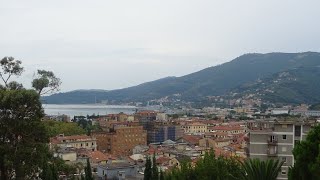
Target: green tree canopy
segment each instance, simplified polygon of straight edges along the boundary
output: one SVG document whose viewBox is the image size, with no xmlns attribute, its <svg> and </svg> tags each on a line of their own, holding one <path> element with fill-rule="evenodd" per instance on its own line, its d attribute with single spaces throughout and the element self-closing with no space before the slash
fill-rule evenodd
<svg viewBox="0 0 320 180">
<path fill-rule="evenodd" d="M 89 159 L 87 159 L 87 166 L 85 168 L 85 179 L 88 180 L 93 180 L 94 179 L 92 173 L 91 165 L 90 164 Z"/>
<path fill-rule="evenodd" d="M 319 180 L 320 178 L 320 125 L 316 125 L 308 134 L 306 140 L 296 144 L 293 150 L 293 153 L 295 161 L 294 166 L 290 168 L 289 173 L 289 179 L 294 180 L 308 180 L 310 179 L 315 180 Z"/>
<path fill-rule="evenodd" d="M 150 157 L 147 157 L 146 160 L 145 168 L 144 173 L 144 180 L 152 180 L 152 163 Z"/>
<path fill-rule="evenodd" d="M 51 71 L 42 70 L 38 70 L 37 73 L 36 77 L 32 82 L 32 87 L 41 95 L 55 92 L 59 91 L 59 86 L 60 88 L 61 83 L 60 79 L 56 77 L 54 73 Z"/>
<path fill-rule="evenodd" d="M 33 90 L 0 90 L 0 161 L 1 179 L 8 179 L 10 174 L 14 171 L 16 175 L 16 179 L 25 179 L 26 175 L 32 177 L 37 171 L 43 160 L 45 160 L 48 150 L 47 146 L 48 138 L 45 127 L 41 122 L 41 118 L 43 117 L 43 112 L 41 103 L 39 99 L 39 95 Z"/>
<path fill-rule="evenodd" d="M 54 137 L 60 134 L 64 134 L 66 136 L 82 134 L 86 134 L 86 131 L 82 128 L 76 123 L 68 122 L 62 122 L 49 120 L 47 121 L 43 121 L 43 125 L 44 124 L 49 136 L 50 137 Z"/>
<path fill-rule="evenodd" d="M 265 161 L 262 161 L 258 159 L 249 159 L 244 162 L 241 163 L 243 168 L 241 179 L 246 180 L 258 180 L 256 179 L 263 180 L 276 180 L 280 171 L 281 171 L 281 167 L 283 164 L 283 162 L 281 162 L 278 160 L 269 159 Z"/>
<path fill-rule="evenodd" d="M 171 172 L 166 174 L 165 179 L 172 180 L 237 180 L 241 176 L 242 168 L 238 160 L 234 158 L 227 158 L 220 156 L 216 158 L 213 150 L 206 153 L 203 159 L 198 160 L 194 167 L 190 164 L 192 163 L 187 161 L 181 163 L 181 168 L 174 168 Z"/>
<path fill-rule="evenodd" d="M 5 57 L 0 62 L 0 77 L 3 83 L 4 84 L 0 84 L 0 179 L 6 180 L 11 179 L 23 180 L 28 179 L 36 179 L 39 173 L 44 169 L 46 174 L 49 174 L 53 172 L 55 167 L 46 165 L 50 161 L 49 157 L 51 157 L 48 147 L 49 137 L 45 127 L 41 120 L 44 115 L 39 93 L 35 90 L 30 90 L 26 89 L 19 83 L 14 81 L 10 81 L 13 76 L 20 76 L 23 71 L 23 67 L 21 65 L 21 61 L 16 60 L 12 57 Z"/>
</svg>

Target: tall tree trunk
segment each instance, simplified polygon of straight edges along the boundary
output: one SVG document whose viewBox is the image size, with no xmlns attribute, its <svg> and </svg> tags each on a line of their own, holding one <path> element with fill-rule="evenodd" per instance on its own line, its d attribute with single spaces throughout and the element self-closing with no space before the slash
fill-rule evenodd
<svg viewBox="0 0 320 180">
<path fill-rule="evenodd" d="M 3 180 L 8 180 L 7 168 L 5 167 L 4 160 L 2 157 L 0 160 L 0 179 Z M 3 155 L 0 156 L 3 157 Z"/>
<path fill-rule="evenodd" d="M 17 161 L 16 160 L 14 164 L 15 174 L 15 179 L 18 180 L 24 180 L 25 178 L 25 176 L 21 162 L 18 160 Z"/>
</svg>

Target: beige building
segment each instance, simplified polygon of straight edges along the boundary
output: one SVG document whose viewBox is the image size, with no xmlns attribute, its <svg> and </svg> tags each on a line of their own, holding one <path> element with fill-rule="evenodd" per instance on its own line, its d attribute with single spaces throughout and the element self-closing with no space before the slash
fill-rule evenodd
<svg viewBox="0 0 320 180">
<path fill-rule="evenodd" d="M 250 158 L 258 158 L 262 160 L 271 159 L 279 159 L 280 161 L 284 161 L 281 171 L 277 179 L 287 179 L 288 174 L 288 170 L 290 166 L 294 165 L 294 159 L 292 151 L 296 143 L 300 141 L 305 139 L 310 129 L 315 123 L 315 121 L 311 121 L 298 119 L 282 119 L 278 120 L 270 121 L 272 129 L 266 129 L 251 131 L 249 136 L 250 140 L 249 149 L 249 154 Z"/>
<path fill-rule="evenodd" d="M 180 127 L 184 129 L 184 133 L 191 134 L 205 134 L 203 133 L 207 132 L 207 125 L 202 123 L 194 122 L 195 123 L 191 123 L 184 125 L 183 125 Z"/>
<path fill-rule="evenodd" d="M 61 135 L 50 139 L 50 147 L 52 148 L 56 147 L 63 148 L 71 148 L 82 149 L 82 148 L 94 151 L 98 150 L 97 149 L 97 147 L 96 138 L 85 135 L 82 135 L 68 136 Z"/>
<path fill-rule="evenodd" d="M 67 151 L 62 151 L 55 153 L 55 156 L 60 158 L 65 161 L 68 161 L 73 162 L 77 160 L 77 153 L 74 151 L 69 151 L 65 150 Z"/>
<path fill-rule="evenodd" d="M 156 120 L 161 121 L 165 121 L 169 118 L 168 117 L 166 113 L 157 113 L 156 118 Z"/>
<path fill-rule="evenodd" d="M 237 134 L 241 134 L 246 133 L 246 128 L 242 127 L 239 125 L 232 126 L 226 125 L 220 125 L 222 126 L 217 126 L 209 127 L 208 130 L 209 132 L 218 133 Z"/>
<path fill-rule="evenodd" d="M 200 147 L 213 148 L 220 148 L 225 147 L 230 145 L 231 141 L 230 139 L 220 139 L 208 138 L 204 138 L 200 140 L 199 141 L 199 145 Z"/>
</svg>

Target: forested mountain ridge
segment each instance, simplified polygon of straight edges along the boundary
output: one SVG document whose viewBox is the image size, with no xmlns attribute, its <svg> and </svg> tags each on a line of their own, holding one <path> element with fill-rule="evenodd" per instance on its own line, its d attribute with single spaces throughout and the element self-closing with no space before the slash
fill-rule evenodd
<svg viewBox="0 0 320 180">
<path fill-rule="evenodd" d="M 260 53 L 247 54 L 240 56 L 229 62 L 216 66 L 207 68 L 202 70 L 185 76 L 177 77 L 169 77 L 131 87 L 105 92 L 100 92 L 95 97 L 99 100 L 104 100 L 124 102 L 133 101 L 144 101 L 157 99 L 178 94 L 180 95 L 181 99 L 189 101 L 198 100 L 207 96 L 225 95 L 237 88 L 247 84 L 254 83 L 258 80 L 269 78 L 279 73 L 301 68 L 316 67 L 320 66 L 320 53 L 312 52 L 305 52 L 303 53 L 276 53 L 258 54 Z M 62 94 L 45 97 L 44 100 L 48 103 L 58 102 L 67 103 L 67 98 L 63 101 L 56 101 L 61 97 L 65 97 L 63 92 Z M 85 98 L 92 98 L 92 96 L 80 93 L 78 97 Z M 299 91 L 301 96 L 307 96 L 307 95 Z M 69 102 L 77 102 L 74 100 L 68 100 Z M 307 76 L 311 78 L 315 78 L 314 76 Z M 81 101 L 85 103 L 89 101 Z M 302 100 L 306 98 L 301 98 Z"/>
<path fill-rule="evenodd" d="M 301 67 L 292 69 L 278 73 L 266 78 L 259 80 L 255 82 L 246 84 L 234 89 L 231 93 L 237 93 L 238 96 L 243 96 L 251 94 L 258 97 L 262 99 L 266 102 L 278 103 L 293 104 L 299 104 L 303 103 L 312 104 L 320 102 L 320 66 L 313 67 Z"/>
</svg>

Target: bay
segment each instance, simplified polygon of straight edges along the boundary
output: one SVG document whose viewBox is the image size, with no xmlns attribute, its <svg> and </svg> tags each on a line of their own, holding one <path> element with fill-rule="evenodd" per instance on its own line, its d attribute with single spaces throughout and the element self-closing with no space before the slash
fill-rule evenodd
<svg viewBox="0 0 320 180">
<path fill-rule="evenodd" d="M 71 117 L 76 116 L 83 116 L 95 114 L 96 115 L 117 114 L 121 112 L 128 114 L 132 114 L 136 112 L 137 108 L 138 107 L 132 106 L 114 105 L 94 104 L 47 104 L 43 104 L 43 107 L 46 115 L 67 115 Z"/>
</svg>

